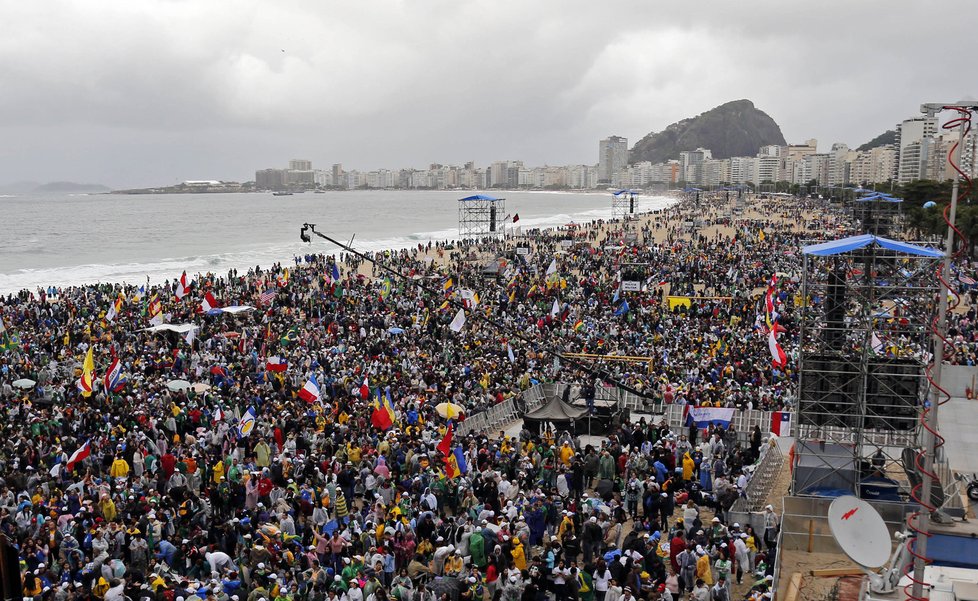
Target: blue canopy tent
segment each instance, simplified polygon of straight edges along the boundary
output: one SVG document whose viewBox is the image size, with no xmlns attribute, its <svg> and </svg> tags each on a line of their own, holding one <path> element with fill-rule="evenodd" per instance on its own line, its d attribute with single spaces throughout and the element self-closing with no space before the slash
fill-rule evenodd
<svg viewBox="0 0 978 601">
<path fill-rule="evenodd" d="M 893 203 L 902 203 L 903 199 L 899 198 L 883 193 L 878 193 L 854 199 L 858 202 L 864 202 L 879 201 Z"/>
<path fill-rule="evenodd" d="M 628 189 L 622 189 L 611 193 L 615 196 L 626 195 L 636 195 L 640 194 L 640 191 Z"/>
<path fill-rule="evenodd" d="M 494 201 L 503 200 L 498 198 L 486 195 L 478 194 L 474 195 L 460 199 L 460 201 Z"/>
<path fill-rule="evenodd" d="M 871 245 L 875 245 L 885 249 L 921 257 L 939 258 L 944 256 L 944 252 L 929 247 L 921 246 L 868 234 L 860 235 L 803 247 L 802 251 L 804 255 L 821 256 L 829 256 L 841 254 L 864 248 Z"/>
</svg>

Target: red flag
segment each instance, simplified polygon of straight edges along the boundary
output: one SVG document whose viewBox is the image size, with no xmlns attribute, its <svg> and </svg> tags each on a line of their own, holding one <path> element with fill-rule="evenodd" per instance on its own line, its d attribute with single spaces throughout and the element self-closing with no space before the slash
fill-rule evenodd
<svg viewBox="0 0 978 601">
<path fill-rule="evenodd" d="M 773 330 L 768 333 L 768 341 L 769 347 L 772 357 L 773 364 L 779 368 L 784 368 L 787 364 L 787 358 L 786 354 L 777 341 L 775 333 Z"/>
<path fill-rule="evenodd" d="M 451 453 L 451 447 L 453 439 L 453 422 L 449 421 L 446 434 L 436 448 L 446 457 Z"/>
</svg>

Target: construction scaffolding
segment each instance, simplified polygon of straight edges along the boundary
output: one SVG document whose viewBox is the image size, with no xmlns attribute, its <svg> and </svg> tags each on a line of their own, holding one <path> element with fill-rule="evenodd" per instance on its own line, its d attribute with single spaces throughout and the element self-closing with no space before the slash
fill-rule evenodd
<svg viewBox="0 0 978 601">
<path fill-rule="evenodd" d="M 896 237 L 903 227 L 902 210 L 902 199 L 881 193 L 875 193 L 865 196 L 859 197 L 849 201 L 849 209 L 853 218 L 857 222 L 864 233 L 887 237 Z"/>
<path fill-rule="evenodd" d="M 930 357 L 929 327 L 935 313 L 938 287 L 934 271 L 943 254 L 935 249 L 867 234 L 805 247 L 802 293 L 795 301 L 801 308 L 797 435 L 798 443 L 795 467 L 807 462 L 809 469 L 795 470 L 792 485 L 792 494 L 818 494 L 819 488 L 846 489 L 857 494 L 856 486 L 867 474 L 868 459 L 881 453 L 887 461 L 898 461 L 903 448 L 917 446 L 918 415 L 928 387 L 923 369 Z"/>
<path fill-rule="evenodd" d="M 509 216 L 505 214 L 505 199 L 497 198 L 481 194 L 463 198 L 458 200 L 459 220 L 459 235 L 461 239 L 470 239 L 504 235 L 504 224 Z"/>
<path fill-rule="evenodd" d="M 612 193 L 612 219 L 617 220 L 629 218 L 636 213 L 639 192 L 634 190 L 623 189 Z"/>
</svg>

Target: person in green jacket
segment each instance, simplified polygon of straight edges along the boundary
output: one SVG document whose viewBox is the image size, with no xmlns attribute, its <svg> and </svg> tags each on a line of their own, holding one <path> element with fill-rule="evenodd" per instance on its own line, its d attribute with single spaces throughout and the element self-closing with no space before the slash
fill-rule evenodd
<svg viewBox="0 0 978 601">
<path fill-rule="evenodd" d="M 484 538 L 480 531 L 478 530 L 472 533 L 469 539 L 469 550 L 471 557 L 472 563 L 476 565 L 480 570 L 485 568 L 487 565 L 487 561 L 485 549 L 485 543 Z"/>
</svg>

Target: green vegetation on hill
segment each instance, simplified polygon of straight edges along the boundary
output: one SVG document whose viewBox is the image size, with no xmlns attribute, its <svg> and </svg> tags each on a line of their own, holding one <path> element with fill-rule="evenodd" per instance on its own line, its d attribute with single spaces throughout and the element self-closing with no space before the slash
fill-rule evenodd
<svg viewBox="0 0 978 601">
<path fill-rule="evenodd" d="M 656 163 L 678 158 L 681 151 L 689 151 L 702 147 L 712 151 L 712 156 L 719 159 L 740 156 L 755 156 L 762 145 L 786 145 L 784 137 L 778 125 L 770 116 L 756 108 L 750 100 L 738 100 L 723 104 L 699 115 L 670 125 L 660 133 L 652 132 L 637 142 L 630 153 L 630 163 L 649 161 Z"/>
</svg>

